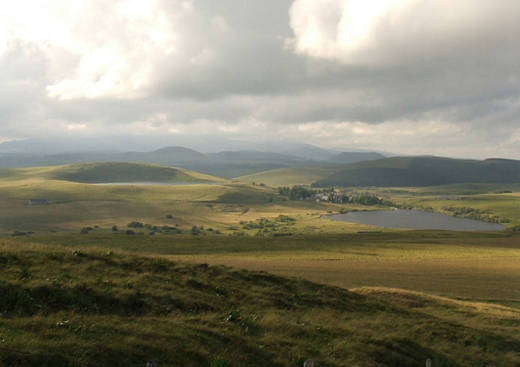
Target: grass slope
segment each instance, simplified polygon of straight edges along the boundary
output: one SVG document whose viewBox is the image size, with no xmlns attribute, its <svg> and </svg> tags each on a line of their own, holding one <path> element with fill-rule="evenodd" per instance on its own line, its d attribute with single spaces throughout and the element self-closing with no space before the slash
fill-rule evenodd
<svg viewBox="0 0 520 367">
<path fill-rule="evenodd" d="M 249 175 L 238 177 L 236 179 L 243 182 L 252 183 L 250 182 L 263 183 L 272 186 L 310 185 L 314 182 L 325 178 L 337 171 L 339 167 L 324 165 L 321 166 L 293 168 L 283 168 L 270 170 Z"/>
<path fill-rule="evenodd" d="M 176 168 L 146 164 L 124 163 L 102 163 L 80 164 L 65 166 L 54 170 L 50 177 L 52 179 L 86 183 L 137 182 L 162 182 L 166 183 L 187 182 L 209 182 L 211 177 L 204 175 Z M 222 180 L 215 178 L 215 182 Z"/>
<path fill-rule="evenodd" d="M 515 183 L 520 182 L 520 161 L 497 159 L 490 159 L 482 161 L 453 159 L 436 157 L 395 157 L 390 158 L 348 165 L 341 170 L 315 182 L 313 185 L 317 187 L 338 186 L 378 186 L 391 187 L 428 186 L 458 183 Z"/>
<path fill-rule="evenodd" d="M 0 170 L 0 181 L 7 182 L 18 180 L 54 180 L 87 183 L 124 182 L 162 182 L 166 183 L 187 182 L 191 183 L 204 182 L 218 182 L 222 183 L 227 182 L 227 180 L 197 172 L 187 170 L 183 168 L 159 166 L 160 165 L 117 162 L 102 163 L 85 163 L 46 167 L 17 168 Z"/>
<path fill-rule="evenodd" d="M 520 362 L 520 311 L 511 308 L 441 299 L 420 294 L 380 289 L 362 289 L 352 292 L 339 288 L 319 285 L 301 280 L 289 279 L 262 272 L 235 271 L 221 266 L 194 265 L 170 262 L 164 259 L 116 253 L 105 250 L 67 250 L 63 248 L 14 244 L 2 240 L 0 256 L 1 272 L 0 364 L 7 366 L 143 366 L 147 360 L 155 360 L 162 366 L 301 366 L 305 358 L 313 358 L 318 366 L 424 366 L 426 358 L 432 358 L 434 366 L 481 366 L 486 365 L 517 366 Z"/>
<path fill-rule="evenodd" d="M 105 248 L 166 256 L 176 260 L 203 262 L 228 265 L 240 269 L 263 270 L 286 276 L 298 276 L 312 281 L 344 287 L 378 286 L 403 288 L 450 297 L 498 302 L 507 305 L 520 305 L 520 292 L 517 285 L 520 281 L 520 235 L 509 233 L 454 233 L 439 231 L 413 231 L 369 233 L 296 235 L 288 237 L 232 236 L 206 235 L 134 235 L 104 233 L 100 230 L 87 235 L 73 234 L 34 235 L 17 239 L 16 243 L 36 242 L 52 246 L 69 246 L 73 249 L 101 246 Z"/>
</svg>

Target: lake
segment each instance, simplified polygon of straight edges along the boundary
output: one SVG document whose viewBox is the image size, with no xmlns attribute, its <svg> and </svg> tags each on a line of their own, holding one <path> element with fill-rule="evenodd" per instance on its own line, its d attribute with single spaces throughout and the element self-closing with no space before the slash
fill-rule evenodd
<svg viewBox="0 0 520 367">
<path fill-rule="evenodd" d="M 215 184 L 210 182 L 204 183 L 206 182 L 111 182 L 109 183 L 93 183 L 93 185 L 106 186 L 176 186 L 197 185 L 210 185 Z"/>
<path fill-rule="evenodd" d="M 374 211 L 359 211 L 342 214 L 337 214 L 323 217 L 337 221 L 348 222 L 390 228 L 395 228 L 443 230 L 466 231 L 499 231 L 504 229 L 503 225 L 463 218 L 459 218 L 441 214 L 421 211 L 394 209 L 396 210 Z"/>
</svg>

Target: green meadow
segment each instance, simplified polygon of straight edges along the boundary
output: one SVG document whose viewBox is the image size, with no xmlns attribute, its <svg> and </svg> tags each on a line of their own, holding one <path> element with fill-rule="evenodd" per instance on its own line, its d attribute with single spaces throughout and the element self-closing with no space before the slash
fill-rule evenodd
<svg viewBox="0 0 520 367">
<path fill-rule="evenodd" d="M 423 366 L 429 357 L 435 366 L 520 366 L 520 200 L 520 187 L 513 185 L 452 185 L 422 188 L 344 188 L 350 192 L 369 192 L 384 198 L 393 205 L 500 223 L 506 228 L 498 232 L 466 232 L 390 229 L 328 220 L 322 215 L 359 210 L 391 209 L 382 205 L 341 204 L 289 199 L 279 194 L 275 186 L 302 183 L 314 173 L 278 172 L 227 180 L 181 169 L 157 166 L 113 163 L 8 170 L 0 171 L 0 314 L 0 366 L 88 366 L 93 365 L 144 366 L 147 360 L 157 360 L 161 366 L 301 366 L 306 358 L 313 358 L 318 366 Z M 28 203 L 30 198 L 46 200 L 42 205 Z M 157 182 L 163 185 L 143 185 L 139 182 Z"/>
<path fill-rule="evenodd" d="M 250 183 L 254 182 L 259 183 L 263 183 L 270 186 L 281 186 L 304 185 L 310 185 L 314 182 L 327 176 L 335 172 L 339 169 L 338 166 L 331 165 L 323 167 L 321 166 L 313 167 L 285 168 L 275 169 L 239 177 L 237 179 L 244 182 Z"/>
</svg>

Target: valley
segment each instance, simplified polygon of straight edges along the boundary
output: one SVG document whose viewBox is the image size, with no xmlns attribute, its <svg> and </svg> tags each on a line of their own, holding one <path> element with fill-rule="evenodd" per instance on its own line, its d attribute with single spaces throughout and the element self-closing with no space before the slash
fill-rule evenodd
<svg viewBox="0 0 520 367">
<path fill-rule="evenodd" d="M 365 365 L 370 366 L 420 366 L 430 357 L 436 365 L 461 366 L 467 363 L 515 366 L 519 361 L 520 292 L 517 285 L 520 280 L 520 185 L 507 182 L 418 186 L 317 188 L 310 185 L 346 167 L 328 164 L 277 169 L 229 179 L 180 168 L 141 163 L 105 162 L 0 170 L 0 261 L 3 271 L 0 286 L 5 297 L 0 302 L 1 363 L 28 367 L 37 359 L 50 366 L 91 365 L 116 356 L 111 365 L 140 365 L 151 358 L 173 366 L 176 360 L 187 366 L 253 366 L 259 358 L 281 366 L 298 366 L 311 357 L 321 366 Z M 326 216 L 392 209 L 396 207 L 471 219 L 502 226 L 500 230 L 479 232 L 390 228 L 330 220 Z M 83 351 L 64 352 L 81 345 Z M 155 344 L 141 341 L 152 336 Z M 223 339 L 235 348 L 225 348 Z"/>
</svg>

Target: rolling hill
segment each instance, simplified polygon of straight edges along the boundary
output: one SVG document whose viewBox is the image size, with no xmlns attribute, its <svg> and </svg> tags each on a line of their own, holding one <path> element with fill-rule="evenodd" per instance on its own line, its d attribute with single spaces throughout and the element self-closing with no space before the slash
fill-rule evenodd
<svg viewBox="0 0 520 367">
<path fill-rule="evenodd" d="M 0 178 L 5 179 L 21 179 L 40 178 L 85 183 L 108 183 L 143 182 L 166 183 L 193 183 L 226 182 L 223 179 L 180 168 L 167 167 L 163 166 L 147 164 L 112 162 L 105 162 L 101 163 L 84 163 L 50 167 L 25 168 L 0 170 Z"/>
<path fill-rule="evenodd" d="M 315 161 L 284 154 L 258 151 L 227 151 L 204 154 L 194 150 L 177 146 L 173 146 L 149 152 L 102 153 L 66 153 L 47 155 L 16 153 L 5 153 L 0 155 L 0 168 L 13 168 L 43 166 L 50 166 L 77 163 L 102 162 L 120 162 L 156 164 L 181 167 L 188 169 L 226 178 L 230 178 L 278 168 L 295 167 L 315 164 Z"/>
<path fill-rule="evenodd" d="M 339 152 L 333 150 L 325 149 L 309 144 L 302 144 L 300 145 L 283 151 L 284 154 L 302 158 L 310 160 L 321 161 L 329 161 L 333 157 L 339 153 Z"/>
<path fill-rule="evenodd" d="M 338 166 L 328 165 L 322 164 L 324 165 L 309 167 L 285 168 L 275 169 L 235 178 L 243 182 L 251 183 L 253 182 L 266 184 L 270 186 L 282 186 L 305 185 L 309 185 L 316 181 L 329 176 L 338 170 Z"/>
<path fill-rule="evenodd" d="M 397 157 L 363 162 L 349 165 L 325 178 L 315 181 L 312 186 L 318 187 L 339 186 L 371 186 L 392 187 L 429 186 L 459 183 L 515 183 L 520 182 L 520 161 L 502 159 L 470 160 L 455 159 L 427 156 L 419 157 Z"/>
<path fill-rule="evenodd" d="M 520 337 L 515 327 L 519 325 L 520 317 L 517 309 L 481 303 L 464 302 L 418 293 L 381 288 L 348 290 L 269 274 L 201 264 L 176 263 L 160 257 L 148 257 L 100 249 L 92 250 L 51 246 L 5 240 L 0 245 L 0 262 L 3 267 L 0 277 L 1 340 L 0 366 L 143 366 L 154 360 L 158 366 L 204 366 L 217 367 L 258 366 L 302 366 L 305 359 L 312 358 L 317 366 L 424 366 L 427 359 L 431 359 L 433 366 L 517 366 L 519 361 Z"/>
<path fill-rule="evenodd" d="M 348 164 L 374 160 L 386 158 L 382 154 L 374 152 L 343 152 L 330 158 L 329 161 L 334 163 L 343 164 Z"/>
</svg>

